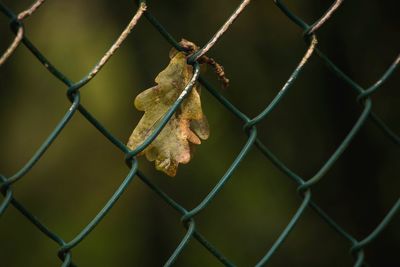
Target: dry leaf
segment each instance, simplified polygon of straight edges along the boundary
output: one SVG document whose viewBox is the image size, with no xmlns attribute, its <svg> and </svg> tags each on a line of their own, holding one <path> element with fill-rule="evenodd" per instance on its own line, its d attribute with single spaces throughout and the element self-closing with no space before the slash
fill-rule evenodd
<svg viewBox="0 0 400 267">
<path fill-rule="evenodd" d="M 176 176 L 177 168 L 179 163 L 188 163 L 193 155 L 193 144 L 201 144 L 201 139 L 206 140 L 209 136 L 208 122 L 202 111 L 200 96 L 200 89 L 197 82 L 193 89 L 154 141 L 138 155 L 145 154 L 148 161 L 155 161 L 155 165 L 156 169 L 164 172 L 170 176 Z M 186 55 L 182 52 L 174 52 L 170 54 L 171 60 L 169 64 L 163 71 L 159 73 L 155 80 L 157 85 L 144 91 L 137 96 L 134 103 L 137 109 L 145 112 L 129 139 L 127 146 L 132 150 L 142 143 L 155 129 L 168 110 L 176 100 L 190 80 L 193 74 L 193 70 L 192 66 L 186 63 Z"/>
</svg>

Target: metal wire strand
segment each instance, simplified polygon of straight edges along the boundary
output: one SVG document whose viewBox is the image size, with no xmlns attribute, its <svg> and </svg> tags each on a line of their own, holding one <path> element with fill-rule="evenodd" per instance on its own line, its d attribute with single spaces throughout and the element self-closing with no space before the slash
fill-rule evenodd
<svg viewBox="0 0 400 267">
<path fill-rule="evenodd" d="M 19 212 L 47 238 L 58 244 L 59 248 L 58 255 L 64 267 L 76 266 L 72 261 L 72 250 L 88 236 L 106 216 L 124 193 L 135 176 L 181 216 L 182 225 L 187 231 L 177 246 L 166 261 L 165 266 L 172 266 L 191 241 L 195 240 L 225 266 L 235 266 L 234 261 L 226 256 L 200 233 L 195 224 L 195 216 L 207 207 L 227 184 L 252 147 L 259 149 L 267 160 L 271 161 L 283 174 L 297 184 L 299 193 L 303 199 L 299 207 L 290 220 L 277 235 L 278 237 L 272 246 L 255 266 L 264 266 L 284 242 L 303 215 L 308 206 L 339 235 L 349 242 L 354 260 L 354 266 L 361 266 L 365 264 L 364 247 L 373 242 L 400 211 L 400 199 L 392 206 L 382 220 L 372 232 L 359 241 L 331 217 L 311 197 L 311 188 L 322 179 L 352 141 L 367 119 L 371 119 L 394 144 L 400 145 L 400 137 L 384 123 L 382 119 L 372 111 L 372 101 L 370 97 L 394 72 L 400 63 L 400 55 L 394 62 L 372 86 L 366 89 L 362 87 L 337 67 L 317 46 L 317 31 L 327 23 L 341 6 L 343 0 L 336 0 L 315 23 L 310 26 L 294 13 L 280 0 L 273 0 L 283 14 L 303 31 L 308 47 L 302 59 L 271 103 L 265 104 L 265 109 L 252 119 L 241 111 L 200 75 L 200 67 L 197 60 L 208 52 L 230 27 L 251 1 L 243 0 L 221 27 L 206 44 L 189 58 L 194 70 L 193 76 L 179 97 L 164 116 L 157 128 L 140 146 L 133 150 L 128 149 L 123 142 L 117 138 L 93 115 L 81 103 L 80 90 L 98 74 L 111 57 L 120 47 L 143 15 L 170 45 L 181 51 L 184 50 L 161 23 L 150 13 L 144 0 L 137 1 L 138 7 L 133 17 L 114 43 L 91 70 L 77 82 L 73 82 L 52 64 L 43 54 L 25 35 L 22 21 L 34 13 L 46 0 L 37 0 L 32 6 L 16 15 L 5 5 L 0 2 L 0 10 L 10 21 L 11 28 L 16 37 L 0 58 L 0 66 L 13 55 L 21 42 L 51 74 L 67 87 L 67 97 L 71 101 L 71 105 L 59 122 L 26 164 L 10 176 L 0 175 L 0 191 L 4 197 L 0 203 L 0 215 L 3 215 L 8 207 L 13 207 Z M 27 175 L 77 112 L 78 110 L 88 122 L 125 155 L 129 171 L 112 196 L 86 226 L 82 228 L 72 240 L 67 242 L 58 234 L 51 230 L 14 197 L 12 185 Z M 248 138 L 241 150 L 225 173 L 211 189 L 200 203 L 192 209 L 188 209 L 176 201 L 148 178 L 139 170 L 136 155 L 145 149 L 160 133 L 196 82 L 201 83 L 210 94 L 243 123 L 243 129 Z M 348 134 L 313 177 L 307 180 L 293 171 L 262 143 L 257 136 L 257 125 L 265 119 L 285 96 L 289 88 L 295 85 L 296 79 L 313 54 L 317 55 L 331 71 L 347 84 L 357 94 L 356 98 L 362 106 L 362 112 L 351 128 Z"/>
<path fill-rule="evenodd" d="M 18 28 L 17 33 L 13 41 L 0 58 L 0 66 L 4 64 L 7 60 L 15 51 L 21 42 L 24 34 L 24 29 L 21 24 L 18 24 Z M 21 12 L 17 15 L 17 20 L 20 22 L 34 13 L 42 4 L 46 0 L 37 0 L 31 7 Z"/>
</svg>

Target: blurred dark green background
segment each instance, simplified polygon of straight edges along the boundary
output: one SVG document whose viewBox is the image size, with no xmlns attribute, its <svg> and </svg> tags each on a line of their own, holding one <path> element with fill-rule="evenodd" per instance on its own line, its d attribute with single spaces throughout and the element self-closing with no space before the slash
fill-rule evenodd
<svg viewBox="0 0 400 267">
<path fill-rule="evenodd" d="M 20 181 L 12 187 L 15 195 L 28 209 L 67 241 L 71 240 L 100 210 L 127 174 L 124 155 L 101 135 L 96 129 L 77 113 L 36 166 Z M 253 266 L 269 249 L 301 203 L 294 183 L 274 167 L 257 149 L 253 148 L 228 183 L 212 203 L 196 217 L 196 224 L 201 233 L 223 253 L 239 266 Z M 259 136 L 271 150 L 299 175 L 307 178 L 313 175 L 335 150 L 360 115 L 361 109 L 352 90 L 329 71 L 318 57 L 313 57 L 291 90 L 271 115 L 258 125 Z M 270 1 L 254 1 L 208 54 L 223 65 L 232 85 L 221 93 L 252 118 L 265 108 L 286 81 L 306 50 L 301 31 Z M 347 150 L 321 182 L 313 188 L 313 197 L 334 219 L 354 236 L 361 239 L 372 231 L 399 197 L 400 150 L 369 120 Z M 94 231 L 73 250 L 73 260 L 81 266 L 161 266 L 179 243 L 185 232 L 180 222 L 180 216 L 136 178 L 112 210 Z M 12 58 L 0 68 L 0 173 L 10 176 L 26 163 L 71 105 L 65 96 L 66 88 L 47 71 L 24 46 L 20 46 Z M 24 23 L 27 35 L 58 69 L 76 82 L 87 74 L 121 32 L 137 9 L 133 1 L 48 1 Z M 167 65 L 170 46 L 154 28 L 143 18 L 123 45 L 95 79 L 81 90 L 82 104 L 117 137 L 126 141 L 142 114 L 133 108 L 133 99 L 138 93 L 154 84 L 154 77 Z M 397 56 L 400 45 L 397 1 L 359 1 L 346 1 L 330 21 L 318 32 L 320 48 L 346 73 L 361 85 L 368 87 L 380 77 Z M 211 137 L 198 148 L 191 164 L 180 166 L 177 177 L 171 178 L 154 170 L 153 165 L 143 158 L 139 160 L 141 170 L 172 197 L 188 209 L 195 207 L 205 196 L 229 167 L 247 139 L 240 122 L 204 89 L 202 96 L 204 109 L 210 121 Z M 285 243 L 272 258 L 269 266 L 351 266 L 353 262 L 349 252 L 350 244 L 327 225 L 312 210 L 307 210 Z M 149 9 L 176 39 L 185 38 L 202 45 L 211 37 L 240 1 L 175 1 L 148 0 Z M 57 245 L 42 234 L 13 208 L 9 207 L 0 220 L 0 265 L 6 267 L 33 266 L 58 266 Z M 400 266 L 400 219 L 398 215 L 388 227 L 366 250 L 366 258 L 370 266 Z M 396 133 L 400 133 L 400 79 L 397 71 L 373 97 L 373 108 Z M 176 266 L 220 266 L 219 262 L 193 240 L 178 259 Z M 319 18 L 333 1 L 288 1 L 287 6 L 309 24 Z M 4 51 L 13 38 L 5 16 L 0 16 L 0 51 Z M 17 13 L 30 5 L 32 1 L 2 0 Z M 220 86 L 211 71 L 207 76 L 215 86 Z"/>
</svg>

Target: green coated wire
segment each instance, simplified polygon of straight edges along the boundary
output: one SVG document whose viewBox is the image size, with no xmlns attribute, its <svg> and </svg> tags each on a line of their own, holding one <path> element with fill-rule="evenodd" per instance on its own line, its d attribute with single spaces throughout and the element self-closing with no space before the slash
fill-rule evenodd
<svg viewBox="0 0 400 267">
<path fill-rule="evenodd" d="M 11 201 L 12 197 L 13 193 L 12 195 L 12 190 L 8 188 L 4 194 L 3 193 L 4 197 L 4 198 L 0 205 L 0 217 L 3 214 L 9 205 Z"/>
<path fill-rule="evenodd" d="M 170 257 L 164 265 L 164 267 L 169 267 L 173 265 L 177 259 L 177 257 L 181 254 L 183 250 L 187 245 L 190 239 L 193 235 L 195 230 L 195 223 L 193 220 L 189 220 L 188 223 L 189 227 L 184 237 L 181 241 L 180 243 L 171 255 Z"/>
<path fill-rule="evenodd" d="M 194 234 L 194 238 L 195 238 L 215 257 L 223 264 L 226 266 L 230 267 L 234 267 L 236 265 L 218 251 L 215 247 L 202 236 L 199 232 L 195 231 Z"/>
<path fill-rule="evenodd" d="M 373 112 L 371 112 L 371 116 L 370 117 L 371 119 L 378 128 L 380 128 L 385 135 L 395 144 L 400 145 L 400 136 L 398 135 L 388 127 L 384 121 Z"/>
<path fill-rule="evenodd" d="M 66 244 L 64 240 L 55 233 L 52 231 L 42 222 L 35 216 L 30 213 L 22 204 L 15 199 L 14 198 L 11 200 L 11 204 L 28 220 L 45 235 L 55 242 L 59 245 L 62 246 Z M 71 267 L 76 265 L 71 262 Z M 70 253 L 65 254 L 68 256 Z"/>
<path fill-rule="evenodd" d="M 250 122 L 250 118 L 248 117 L 230 102 L 219 93 L 209 82 L 202 77 L 200 75 L 199 81 L 208 91 L 209 92 L 226 108 L 230 111 L 238 118 L 245 122 Z"/>
<path fill-rule="evenodd" d="M 49 238 L 55 242 L 60 245 L 64 245 L 65 243 L 62 238 L 57 235 L 41 222 L 37 217 L 33 215 L 21 204 L 15 199 L 13 198 L 11 202 L 16 209 L 20 211 L 21 214 L 23 215 L 44 234 L 49 237 Z"/>
<path fill-rule="evenodd" d="M 256 144 L 259 149 L 266 157 L 270 159 L 273 164 L 280 170 L 284 173 L 300 186 L 305 183 L 303 179 L 291 170 L 271 152 L 261 141 L 257 139 Z M 336 231 L 348 240 L 353 244 L 357 242 L 355 238 L 350 235 L 342 228 L 331 218 L 316 204 L 311 200 L 310 203 L 310 207 L 316 212 Z"/>
<path fill-rule="evenodd" d="M 299 190 L 303 190 L 309 188 L 323 178 L 324 176 L 337 160 L 340 156 L 350 144 L 352 140 L 364 124 L 370 113 L 372 106 L 371 100 L 367 99 L 365 107 L 362 113 L 348 134 L 342 142 L 331 156 L 314 176 L 308 180 L 303 184 L 299 188 Z"/>
<path fill-rule="evenodd" d="M 240 152 L 226 172 L 213 189 L 209 193 L 201 202 L 201 203 L 182 217 L 182 221 L 188 220 L 205 208 L 215 197 L 216 195 L 223 187 L 228 181 L 239 164 L 244 158 L 249 151 L 255 141 L 257 134 L 257 129 L 253 126 L 250 130 L 250 135 L 246 143 Z"/>
<path fill-rule="evenodd" d="M 284 241 L 287 237 L 290 232 L 295 226 L 297 222 L 298 222 L 305 210 L 309 204 L 311 199 L 311 193 L 309 190 L 305 192 L 305 196 L 300 206 L 290 221 L 280 235 L 271 248 L 267 253 L 255 266 L 258 267 L 264 266 L 276 252 L 279 247 Z"/>
<path fill-rule="evenodd" d="M 359 251 L 356 256 L 356 261 L 354 265 L 354 267 L 362 267 L 364 264 L 364 253 L 363 251 Z"/>
<path fill-rule="evenodd" d="M 72 104 L 64 116 L 28 162 L 11 177 L 0 175 L 0 190 L 4 197 L 0 205 L 0 216 L 10 204 L 14 207 L 45 235 L 60 246 L 58 256 L 62 260 L 62 267 L 73 266 L 71 250 L 87 237 L 108 213 L 127 188 L 129 184 L 136 175 L 151 189 L 168 204 L 180 213 L 183 224 L 187 230 L 185 235 L 167 261 L 164 266 L 172 266 L 193 237 L 201 244 L 225 266 L 236 266 L 214 246 L 196 229 L 194 216 L 203 210 L 213 200 L 226 184 L 253 145 L 259 149 L 277 168 L 299 185 L 298 190 L 303 198 L 302 203 L 271 248 L 255 266 L 264 266 L 282 244 L 301 217 L 307 207 L 311 208 L 329 225 L 339 234 L 348 240 L 352 244 L 351 251 L 356 257 L 354 266 L 361 266 L 365 264 L 363 248 L 377 238 L 384 229 L 400 211 L 400 198 L 392 207 L 378 226 L 368 235 L 363 240 L 359 241 L 346 231 L 318 206 L 311 198 L 311 187 L 322 179 L 347 147 L 365 122 L 368 117 L 396 144 L 400 144 L 400 137 L 389 128 L 372 110 L 372 103 L 370 97 L 393 74 L 399 64 L 400 55 L 380 78 L 369 89 L 364 89 L 343 72 L 322 52 L 317 48 L 316 33 L 340 6 L 343 1 L 336 0 L 319 19 L 310 26 L 289 10 L 281 0 L 274 0 L 277 7 L 291 20 L 304 31 L 305 40 L 309 43 L 309 48 L 303 58 L 281 90 L 262 112 L 252 119 L 242 112 L 223 96 L 207 81 L 199 75 L 199 64 L 194 59 L 210 48 L 210 44 L 216 41 L 214 37 L 187 60 L 194 66 L 193 76 L 181 95 L 164 116 L 160 123 L 150 136 L 136 149 L 130 150 L 92 115 L 80 102 L 79 90 L 89 82 L 93 76 L 89 73 L 76 83 L 72 82 L 47 59 L 30 41 L 26 36 L 22 37 L 22 42 L 50 73 L 67 86 L 67 95 Z M 30 171 L 69 122 L 77 110 L 98 130 L 112 143 L 125 154 L 130 171 L 118 188 L 96 216 L 68 243 L 52 231 L 14 198 L 11 186 Z M 154 184 L 138 169 L 138 164 L 135 156 L 148 146 L 159 134 L 197 81 L 226 108 L 244 123 L 243 129 L 248 135 L 248 139 L 240 152 L 225 173 L 200 203 L 190 211 L 180 205 Z M 303 69 L 314 50 L 333 73 L 348 84 L 358 94 L 357 98 L 363 106 L 363 111 L 344 140 L 316 174 L 307 181 L 291 170 L 270 151 L 257 137 L 256 125 L 269 115 L 285 95 Z M 184 50 L 168 31 L 150 12 L 146 11 L 144 15 L 147 19 L 168 43 L 180 51 Z M 0 11 L 10 19 L 11 30 L 15 33 L 24 25 L 10 9 L 0 2 Z M 239 8 L 226 21 L 235 19 Z M 147 2 L 143 1 L 137 1 L 139 5 Z M 241 5 L 245 3 L 250 1 L 242 1 Z"/>
<path fill-rule="evenodd" d="M 399 212 L 400 208 L 400 198 L 399 198 L 394 205 L 386 215 L 379 225 L 366 237 L 353 246 L 352 251 L 357 251 L 364 247 L 370 243 L 375 239 L 378 237 L 378 236 L 389 223 L 398 212 Z"/>
<path fill-rule="evenodd" d="M 64 253 L 65 252 L 70 250 L 82 241 L 99 223 L 107 214 L 121 196 L 124 191 L 125 191 L 129 184 L 135 176 L 138 168 L 138 164 L 136 159 L 133 159 L 133 163 L 130 171 L 127 176 L 105 205 L 100 211 L 84 229 L 72 240 L 66 244 L 65 244 L 60 248 L 60 252 Z"/>
<path fill-rule="evenodd" d="M 381 78 L 378 79 L 371 87 L 367 89 L 358 96 L 359 99 L 362 98 L 368 97 L 369 96 L 377 90 L 394 72 L 400 63 L 400 53 L 395 60 L 391 65 L 386 71 Z"/>
<path fill-rule="evenodd" d="M 32 169 L 32 168 L 39 160 L 50 146 L 67 124 L 70 120 L 77 109 L 80 101 L 80 95 L 78 94 L 74 96 L 74 100 L 71 106 L 68 110 L 55 128 L 48 137 L 42 144 L 29 161 L 15 174 L 9 178 L 8 178 L 6 182 L 1 185 L 1 187 L 10 185 L 20 179 L 28 172 Z"/>
<path fill-rule="evenodd" d="M 67 253 L 63 261 L 63 265 L 62 263 L 61 267 L 70 267 L 72 263 L 72 256 L 70 252 L 68 253 Z"/>
<path fill-rule="evenodd" d="M 11 189 L 10 186 L 4 186 L 0 191 L 3 194 L 4 198 L 0 205 L 0 218 L 5 211 L 9 205 L 12 199 L 13 194 Z M 3 184 L 8 181 L 7 180 L 3 175 L 0 175 L 0 179 Z"/>
<path fill-rule="evenodd" d="M 274 108 L 275 108 L 285 95 L 300 73 L 303 69 L 305 65 L 308 61 L 315 49 L 317 44 L 317 40 L 315 36 L 313 35 L 309 46 L 307 50 L 302 59 L 293 72 L 290 76 L 289 78 L 282 88 L 268 106 L 258 115 L 248 123 L 245 127 L 250 127 L 258 123 L 271 113 Z"/>
<path fill-rule="evenodd" d="M 138 177 L 152 190 L 167 203 L 173 208 L 181 214 L 184 215 L 187 213 L 187 210 L 180 205 L 154 184 L 139 170 L 137 173 Z M 236 266 L 220 252 L 218 251 L 216 247 L 215 247 L 202 236 L 199 232 L 195 231 L 194 234 L 194 238 L 198 241 L 211 253 L 222 263 L 226 266 Z M 184 225 L 186 225 L 185 222 Z"/>
<path fill-rule="evenodd" d="M 67 86 L 69 87 L 73 86 L 73 82 L 70 80 L 51 63 L 37 48 L 33 45 L 29 39 L 24 36 L 22 40 L 23 43 L 42 64 L 45 68 L 59 80 Z"/>
</svg>

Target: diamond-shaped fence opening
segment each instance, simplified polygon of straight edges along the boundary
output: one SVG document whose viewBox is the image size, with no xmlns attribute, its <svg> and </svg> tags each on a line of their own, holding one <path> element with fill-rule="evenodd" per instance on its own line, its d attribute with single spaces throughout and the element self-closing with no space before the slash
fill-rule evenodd
<svg viewBox="0 0 400 267">
<path fill-rule="evenodd" d="M 291 73 L 285 81 L 280 81 L 283 85 L 255 116 L 251 116 L 242 111 L 225 96 L 230 92 L 244 96 L 248 93 L 246 88 L 235 88 L 235 83 L 226 91 L 215 88 L 200 72 L 199 59 L 205 54 L 213 51 L 215 44 L 234 46 L 220 41 L 229 32 L 235 30 L 234 25 L 240 26 L 241 13 L 251 12 L 250 7 L 253 3 L 249 0 L 243 0 L 214 34 L 207 30 L 212 37 L 196 52 L 188 58 L 188 63 L 193 65 L 194 73 L 181 95 L 164 116 L 156 129 L 143 144 L 133 150 L 127 148 L 124 140 L 120 139 L 91 112 L 81 95 L 81 90 L 89 85 L 113 55 L 117 53 L 130 35 L 146 20 L 159 32 L 160 40 L 164 39 L 173 47 L 181 51 L 185 50 L 152 13 L 152 4 L 145 1 L 138 1 L 136 11 L 126 27 L 112 45 L 93 68 L 77 82 L 72 80 L 60 70 L 56 64 L 52 64 L 25 32 L 25 28 L 30 26 L 27 19 L 46 7 L 49 1 L 37 0 L 31 7 L 19 13 L 12 10 L 5 4 L 0 2 L 0 12 L 9 21 L 10 29 L 16 35 L 0 57 L 0 67 L 7 70 L 7 62 L 16 56 L 17 51 L 23 46 L 37 59 L 48 72 L 65 86 L 66 96 L 70 103 L 63 116 L 53 127 L 52 131 L 25 163 L 12 174 L 1 173 L 1 190 L 3 197 L 0 202 L 0 214 L 3 220 L 7 217 L 7 210 L 14 209 L 20 213 L 45 236 L 56 243 L 58 247 L 58 256 L 64 266 L 75 266 L 80 264 L 73 260 L 72 253 L 99 225 L 122 196 L 128 194 L 128 187 L 133 179 L 139 179 L 142 186 L 151 189 L 157 197 L 178 213 L 185 233 L 165 260 L 164 266 L 173 266 L 184 252 L 195 242 L 204 247 L 206 252 L 222 264 L 228 266 L 235 266 L 235 257 L 224 252 L 217 243 L 211 241 L 216 239 L 202 232 L 202 226 L 196 219 L 210 207 L 232 179 L 240 179 L 242 183 L 253 183 L 251 177 L 237 177 L 240 165 L 250 160 L 249 151 L 258 151 L 258 156 L 262 155 L 265 163 L 275 167 L 274 171 L 287 178 L 295 184 L 301 200 L 288 219 L 286 225 L 273 235 L 274 240 L 269 240 L 270 247 L 265 247 L 257 259 L 248 259 L 248 265 L 263 266 L 279 251 L 307 210 L 312 210 L 320 222 L 330 227 L 332 232 L 346 241 L 355 266 L 367 265 L 366 248 L 378 238 L 386 227 L 395 221 L 395 215 L 400 211 L 400 198 L 389 208 L 383 218 L 372 218 L 377 221 L 374 229 L 361 237 L 355 238 L 360 235 L 352 233 L 320 205 L 313 195 L 315 186 L 321 182 L 337 161 L 341 159 L 362 128 L 371 121 L 390 142 L 391 146 L 396 147 L 400 144 L 400 138 L 373 110 L 372 97 L 395 72 L 400 60 L 399 55 L 374 84 L 366 87 L 362 86 L 336 64 L 334 59 L 324 53 L 323 45 L 319 45 L 318 34 L 328 21 L 335 20 L 335 13 L 346 8 L 342 1 L 332 1 L 331 5 L 315 22 L 308 24 L 281 1 L 275 0 L 276 9 L 274 13 L 286 16 L 286 21 L 294 25 L 302 31 L 306 48 Z M 128 167 L 125 176 L 99 212 L 71 238 L 66 238 L 63 232 L 53 230 L 22 201 L 18 201 L 18 185 L 43 158 L 45 153 L 68 127 L 79 113 L 88 123 L 125 156 L 125 162 Z M 173 115 L 195 83 L 200 83 L 208 97 L 213 99 L 224 112 L 229 112 L 240 126 L 246 139 L 243 143 L 237 142 L 237 150 L 220 177 L 213 177 L 213 184 L 191 208 L 177 200 L 147 175 L 138 162 L 137 155 L 147 147 L 158 135 Z M 326 66 L 330 75 L 344 84 L 355 95 L 353 104 L 360 110 L 350 128 L 326 158 L 321 159 L 322 164 L 310 175 L 300 175 L 268 148 L 264 137 L 259 130 L 288 96 L 288 92 L 295 87 L 299 77 L 306 75 L 304 70 L 310 63 L 311 58 L 316 58 Z M 205 177 L 214 172 L 209 165 L 197 166 Z M 9 231 L 20 231 L 17 227 L 10 225 L 1 225 Z M 230 235 L 230 241 L 241 247 L 241 241 Z M 235 223 L 240 224 L 244 218 L 239 214 L 235 214 Z M 257 210 L 258 216 L 269 215 L 268 210 Z M 8 238 L 0 238 L 1 246 L 7 246 Z M 153 256 L 164 255 L 169 252 L 152 251 Z M 247 235 L 252 236 L 252 228 L 242 230 Z M 13 255 L 0 255 L 11 259 L 6 262 L 13 262 Z M 194 191 L 188 188 L 188 194 L 198 197 Z M 212 155 L 208 155 L 211 161 L 219 161 Z M 220 210 L 218 216 L 224 216 L 224 210 Z M 202 220 L 217 220 L 205 216 Z M 79 175 L 84 170 L 77 170 L 74 174 Z M 233 64 L 241 65 L 232 57 Z M 322 247 L 329 241 L 321 240 Z M 193 258 L 193 264 L 202 260 Z M 252 88 L 251 79 L 246 84 Z M 144 216 L 151 216 L 151 209 Z M 236 199 L 233 203 L 246 201 Z M 223 142 L 225 137 L 220 137 L 219 142 Z M 363 191 L 363 185 L 359 185 L 359 190 Z M 217 10 L 207 10 L 207 12 L 217 12 Z M 24 90 L 34 90 L 34 86 Z M 298 136 L 299 142 L 304 137 Z M 327 264 L 333 260 L 326 259 Z M 228 129 L 224 134 L 230 134 Z"/>
</svg>

